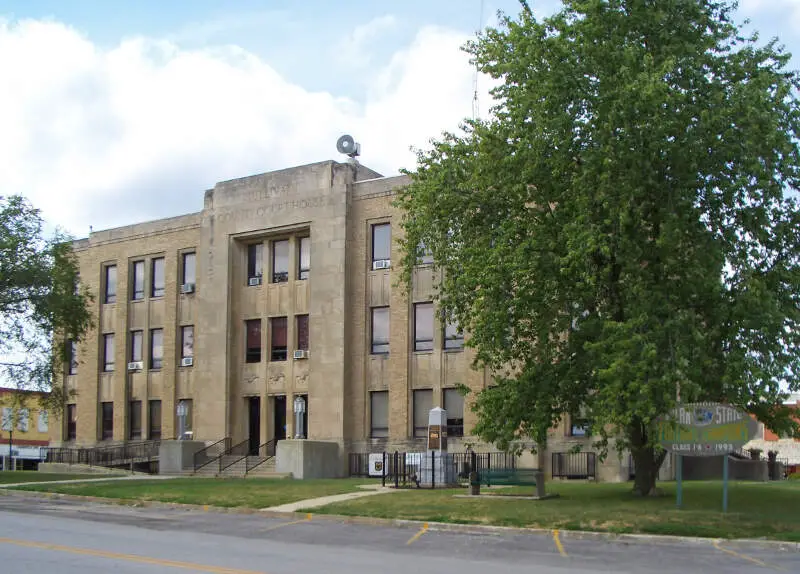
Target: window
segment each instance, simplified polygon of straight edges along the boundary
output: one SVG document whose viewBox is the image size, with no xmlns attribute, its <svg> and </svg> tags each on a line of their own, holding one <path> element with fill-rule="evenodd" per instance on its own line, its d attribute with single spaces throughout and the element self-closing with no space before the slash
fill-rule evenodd
<svg viewBox="0 0 800 574">
<path fill-rule="evenodd" d="M 433 390 L 413 390 L 413 411 L 414 437 L 423 438 L 427 436 L 427 432 L 429 417 L 429 413 L 432 408 Z"/>
<path fill-rule="evenodd" d="M 248 245 L 247 258 L 247 267 L 248 279 L 262 276 L 262 267 L 263 247 L 262 243 Z"/>
<path fill-rule="evenodd" d="M 576 437 L 582 437 L 589 436 L 589 425 L 587 420 L 583 418 L 576 416 L 571 416 L 570 421 L 569 436 Z"/>
<path fill-rule="evenodd" d="M 193 326 L 182 326 L 181 329 L 181 358 L 189 358 L 193 357 Z"/>
<path fill-rule="evenodd" d="M 443 398 L 443 407 L 446 411 L 447 421 L 447 432 L 448 436 L 463 437 L 464 433 L 463 413 L 464 407 L 464 396 L 456 389 L 444 389 Z"/>
<path fill-rule="evenodd" d="M 389 354 L 389 307 L 377 307 L 371 309 L 371 354 Z"/>
<path fill-rule="evenodd" d="M 270 361 L 285 361 L 287 358 L 287 317 L 276 317 L 270 319 L 271 329 L 271 346 Z"/>
<path fill-rule="evenodd" d="M 165 293 L 165 261 L 163 257 L 152 259 L 152 284 L 151 297 L 163 297 Z"/>
<path fill-rule="evenodd" d="M 272 283 L 282 283 L 288 281 L 289 263 L 289 240 L 272 241 Z"/>
<path fill-rule="evenodd" d="M 192 424 L 193 414 L 193 404 L 191 399 L 183 399 L 179 401 L 177 409 L 178 419 L 178 430 L 179 438 L 191 438 L 193 434 L 193 428 Z"/>
<path fill-rule="evenodd" d="M 143 331 L 139 330 L 131 331 L 131 341 L 130 362 L 139 362 L 143 360 Z"/>
<path fill-rule="evenodd" d="M 182 254 L 182 271 L 181 275 L 182 279 L 182 284 L 196 284 L 196 254 L 193 252 L 188 252 Z"/>
<path fill-rule="evenodd" d="M 38 414 L 38 420 L 37 429 L 39 433 L 47 433 L 49 430 L 49 414 L 47 410 L 41 409 Z"/>
<path fill-rule="evenodd" d="M 113 440 L 113 402 L 103 402 L 101 405 L 101 440 Z"/>
<path fill-rule="evenodd" d="M 433 303 L 418 303 L 414 305 L 414 351 L 428 351 L 433 350 L 434 312 L 434 307 Z"/>
<path fill-rule="evenodd" d="M 428 264 L 432 264 L 434 260 L 433 255 L 429 248 L 425 244 L 424 242 L 420 242 L 418 246 L 418 263 L 423 265 Z"/>
<path fill-rule="evenodd" d="M 309 315 L 298 315 L 296 318 L 297 340 L 297 350 L 309 350 Z"/>
<path fill-rule="evenodd" d="M 141 426 L 142 420 L 142 405 L 141 401 L 131 401 L 129 407 L 129 440 L 141 440 L 142 431 Z"/>
<path fill-rule="evenodd" d="M 78 362 L 78 355 L 77 342 L 73 340 L 69 340 L 68 343 L 69 362 L 68 367 L 68 374 L 73 375 L 77 374 Z"/>
<path fill-rule="evenodd" d="M 375 438 L 384 438 L 388 437 L 388 391 L 374 391 L 370 393 L 370 437 Z"/>
<path fill-rule="evenodd" d="M 161 437 L 161 400 L 149 400 L 148 426 L 148 436 L 149 440 L 159 440 Z"/>
<path fill-rule="evenodd" d="M 132 300 L 140 300 L 144 299 L 144 281 L 145 261 L 135 261 L 132 266 Z"/>
<path fill-rule="evenodd" d="M 257 363 L 261 361 L 261 319 L 245 320 L 246 340 L 246 363 Z"/>
<path fill-rule="evenodd" d="M 114 333 L 103 334 L 103 371 L 108 372 L 114 371 L 114 353 L 115 349 L 114 340 Z"/>
<path fill-rule="evenodd" d="M 372 269 L 383 268 L 380 264 L 389 264 L 391 255 L 391 226 L 387 223 L 382 224 L 376 224 L 372 225 Z"/>
<path fill-rule="evenodd" d="M 77 422 L 76 405 L 74 404 L 67 405 L 67 410 L 66 419 L 67 423 L 66 440 L 75 440 L 77 435 Z"/>
<path fill-rule="evenodd" d="M 105 268 L 105 285 L 104 302 L 108 304 L 116 302 L 117 272 L 116 265 L 107 265 Z"/>
<path fill-rule="evenodd" d="M 310 270 L 310 237 L 303 237 L 299 239 L 298 279 L 302 280 L 306 280 L 309 278 Z"/>
<path fill-rule="evenodd" d="M 30 411 L 26 408 L 22 408 L 18 410 L 17 425 L 17 430 L 23 432 L 27 432 L 29 428 L 29 418 Z"/>
<path fill-rule="evenodd" d="M 163 329 L 159 328 L 150 330 L 150 369 L 161 369 L 163 361 Z"/>
<path fill-rule="evenodd" d="M 464 348 L 464 338 L 463 334 L 455 323 L 449 322 L 445 324 L 444 335 L 444 350 L 459 350 Z"/>
</svg>

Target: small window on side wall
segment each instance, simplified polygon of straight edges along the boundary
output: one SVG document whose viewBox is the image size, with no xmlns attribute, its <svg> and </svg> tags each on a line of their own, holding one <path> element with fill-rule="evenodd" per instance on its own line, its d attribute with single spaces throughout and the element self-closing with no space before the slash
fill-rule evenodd
<svg viewBox="0 0 800 574">
<path fill-rule="evenodd" d="M 310 270 L 310 237 L 303 237 L 299 239 L 298 273 L 298 280 L 306 280 L 309 278 Z"/>
<path fill-rule="evenodd" d="M 163 297 L 165 293 L 165 259 L 162 257 L 152 259 L 151 293 L 151 297 Z"/>
<path fill-rule="evenodd" d="M 372 245 L 372 270 L 390 268 L 391 250 L 391 225 L 388 223 L 373 224 L 371 241 Z"/>
<path fill-rule="evenodd" d="M 145 295 L 145 285 L 144 280 L 145 266 L 145 262 L 140 260 L 132 263 L 132 292 L 131 296 L 133 301 L 143 300 Z"/>
<path fill-rule="evenodd" d="M 256 243 L 247 246 L 247 267 L 248 285 L 259 285 L 262 275 L 263 247 L 263 243 Z"/>
<path fill-rule="evenodd" d="M 116 265 L 107 265 L 104 270 L 105 275 L 104 280 L 105 286 L 104 299 L 104 303 L 109 304 L 116 302 L 117 282 L 117 270 Z"/>
<path fill-rule="evenodd" d="M 182 254 L 182 271 L 181 276 L 183 285 L 187 285 L 189 284 L 194 285 L 196 282 L 196 254 L 193 252 L 187 252 Z"/>
</svg>

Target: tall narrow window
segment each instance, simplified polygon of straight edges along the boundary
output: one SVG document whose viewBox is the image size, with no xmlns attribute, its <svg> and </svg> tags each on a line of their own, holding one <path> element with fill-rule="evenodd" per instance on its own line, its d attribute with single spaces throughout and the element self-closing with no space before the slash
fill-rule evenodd
<svg viewBox="0 0 800 574">
<path fill-rule="evenodd" d="M 421 438 L 426 437 L 429 418 L 429 413 L 432 408 L 433 390 L 413 390 L 413 411 L 414 437 Z"/>
<path fill-rule="evenodd" d="M 148 425 L 148 440 L 159 440 L 161 437 L 161 422 L 162 417 L 161 408 L 161 400 L 149 400 Z"/>
<path fill-rule="evenodd" d="M 143 331 L 139 330 L 131 331 L 131 341 L 130 362 L 141 362 L 143 359 Z"/>
<path fill-rule="evenodd" d="M 310 270 L 310 237 L 303 237 L 299 239 L 298 275 L 298 279 L 302 280 L 306 280 L 309 278 Z"/>
<path fill-rule="evenodd" d="M 105 303 L 116 303 L 117 277 L 117 270 L 116 265 L 107 265 L 105 268 L 105 276 L 104 281 L 105 285 L 104 298 Z"/>
<path fill-rule="evenodd" d="M 108 372 L 114 371 L 114 351 L 115 353 L 114 337 L 113 333 L 103 334 L 103 371 Z"/>
<path fill-rule="evenodd" d="M 156 329 L 151 329 L 150 334 L 150 369 L 161 369 L 163 360 L 163 329 L 160 328 Z"/>
<path fill-rule="evenodd" d="M 261 319 L 253 319 L 245 321 L 246 339 L 246 363 L 257 363 L 261 361 Z"/>
<path fill-rule="evenodd" d="M 144 277 L 145 267 L 145 261 L 135 261 L 132 265 L 132 300 L 140 300 L 144 299 L 145 291 Z"/>
<path fill-rule="evenodd" d="M 433 349 L 434 313 L 434 308 L 433 303 L 418 303 L 414 305 L 414 315 L 415 319 L 414 326 L 414 351 L 429 351 Z"/>
<path fill-rule="evenodd" d="M 463 420 L 464 402 L 464 396 L 456 389 L 444 389 L 443 398 L 443 408 L 445 409 L 447 418 L 447 432 L 448 436 L 461 437 L 464 435 L 464 424 Z"/>
<path fill-rule="evenodd" d="M 429 248 L 425 244 L 424 242 L 420 242 L 417 249 L 418 255 L 418 263 L 423 265 L 428 264 L 432 264 L 434 260 L 433 255 Z"/>
<path fill-rule="evenodd" d="M 182 284 L 196 284 L 196 254 L 193 252 L 188 252 L 182 254 L 182 271 L 181 275 L 182 279 Z"/>
<path fill-rule="evenodd" d="M 391 256 L 391 227 L 389 223 L 377 224 L 372 225 L 372 269 L 388 268 Z"/>
<path fill-rule="evenodd" d="M 376 307 L 371 309 L 371 354 L 385 354 L 389 353 L 389 307 Z"/>
<path fill-rule="evenodd" d="M 73 375 L 77 374 L 78 362 L 78 353 L 77 342 L 73 340 L 69 340 L 68 343 L 69 363 L 68 364 L 68 374 Z"/>
<path fill-rule="evenodd" d="M 131 401 L 129 404 L 129 440 L 140 440 L 142 435 L 142 405 L 141 401 Z"/>
<path fill-rule="evenodd" d="M 77 435 L 77 412 L 75 403 L 67 405 L 66 422 L 66 440 L 75 440 Z"/>
<path fill-rule="evenodd" d="M 272 283 L 278 283 L 287 282 L 289 269 L 289 240 L 272 241 Z"/>
<path fill-rule="evenodd" d="M 152 286 L 151 297 L 163 297 L 165 293 L 165 259 L 161 257 L 152 259 Z"/>
<path fill-rule="evenodd" d="M 113 402 L 103 402 L 101 405 L 101 440 L 113 440 Z"/>
<path fill-rule="evenodd" d="M 181 326 L 181 358 L 193 358 L 193 326 Z"/>
<path fill-rule="evenodd" d="M 247 245 L 247 266 L 248 280 L 263 276 L 262 275 L 263 243 L 258 243 L 254 244 Z"/>
<path fill-rule="evenodd" d="M 275 317 L 270 319 L 271 329 L 271 346 L 270 361 L 285 361 L 287 358 L 287 317 Z"/>
<path fill-rule="evenodd" d="M 298 315 L 296 318 L 297 342 L 297 350 L 309 350 L 309 315 Z"/>
<path fill-rule="evenodd" d="M 444 330 L 444 346 L 445 350 L 459 350 L 464 348 L 464 337 L 463 333 L 454 322 L 446 322 Z"/>
<path fill-rule="evenodd" d="M 388 391 L 374 391 L 370 393 L 370 437 L 375 438 L 385 438 L 389 436 L 388 431 Z"/>
</svg>

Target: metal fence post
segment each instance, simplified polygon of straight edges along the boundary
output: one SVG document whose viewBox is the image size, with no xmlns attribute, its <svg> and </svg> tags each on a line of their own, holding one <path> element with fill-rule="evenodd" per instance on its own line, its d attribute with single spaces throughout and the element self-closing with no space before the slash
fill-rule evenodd
<svg viewBox="0 0 800 574">
<path fill-rule="evenodd" d="M 395 488 L 399 488 L 399 452 L 396 450 L 394 454 L 394 476 Z"/>
<path fill-rule="evenodd" d="M 385 487 L 386 479 L 386 453 L 387 452 L 383 451 L 382 456 L 382 487 Z"/>
</svg>

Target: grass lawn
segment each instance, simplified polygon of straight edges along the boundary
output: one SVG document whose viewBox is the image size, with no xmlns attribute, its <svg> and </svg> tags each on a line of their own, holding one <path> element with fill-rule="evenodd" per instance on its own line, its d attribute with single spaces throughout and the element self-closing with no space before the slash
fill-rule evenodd
<svg viewBox="0 0 800 574">
<path fill-rule="evenodd" d="M 722 514 L 722 482 L 685 482 L 683 510 L 675 509 L 675 483 L 659 483 L 665 496 L 643 499 L 631 495 L 632 484 L 600 484 L 548 482 L 547 491 L 561 494 L 559 498 L 540 501 L 513 499 L 503 497 L 457 498 L 453 494 L 467 494 L 467 489 L 445 490 L 411 490 L 407 492 L 365 498 L 334 504 L 314 510 L 319 513 L 419 520 L 437 522 L 486 524 L 506 526 L 598 531 L 621 533 L 645 533 L 727 538 L 767 538 L 800 542 L 800 481 L 783 481 L 768 483 L 730 483 L 728 514 Z M 533 488 L 516 488 L 494 490 L 498 494 L 532 494 Z"/>
<path fill-rule="evenodd" d="M 70 480 L 89 479 L 104 478 L 104 474 L 70 474 L 48 473 L 42 473 L 35 471 L 0 471 L 0 484 L 6 484 L 28 482 L 38 482 L 51 481 Z"/>
<path fill-rule="evenodd" d="M 34 485 L 16 488 L 16 490 L 39 491 L 127 500 L 154 501 L 229 507 L 264 508 L 311 498 L 358 491 L 358 485 L 370 482 L 360 479 L 295 480 L 289 479 L 224 479 L 202 478 L 177 478 L 165 480 L 112 481 L 80 484 Z"/>
</svg>

